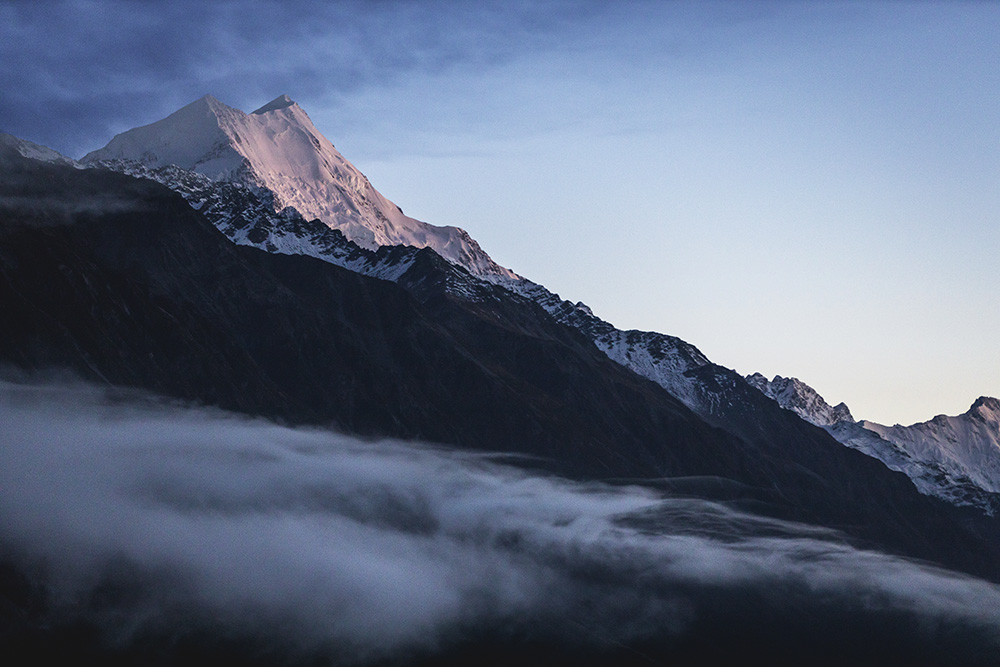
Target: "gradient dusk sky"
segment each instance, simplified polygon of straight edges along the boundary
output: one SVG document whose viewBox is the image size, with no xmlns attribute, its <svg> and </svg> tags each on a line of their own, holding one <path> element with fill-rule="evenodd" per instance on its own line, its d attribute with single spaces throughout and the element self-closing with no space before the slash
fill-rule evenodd
<svg viewBox="0 0 1000 667">
<path fill-rule="evenodd" d="M 206 93 L 248 112 L 284 92 L 297 101 L 338 149 L 409 215 L 435 224 L 463 226 L 498 262 L 574 301 L 582 300 L 615 326 L 674 334 L 696 345 L 716 362 L 740 371 L 799 377 L 833 403 L 846 401 L 855 416 L 893 425 L 964 412 L 979 395 L 1000 396 L 1000 2 L 518 2 L 484 3 L 452 2 L 13 2 L 0 0 L 0 129 L 79 158 L 128 128 L 156 121 Z"/>
</svg>

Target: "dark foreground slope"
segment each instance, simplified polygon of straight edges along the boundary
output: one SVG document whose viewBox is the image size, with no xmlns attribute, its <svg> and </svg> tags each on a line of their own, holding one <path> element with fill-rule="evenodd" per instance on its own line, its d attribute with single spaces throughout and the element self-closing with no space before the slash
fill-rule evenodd
<svg viewBox="0 0 1000 667">
<path fill-rule="evenodd" d="M 557 324 L 538 306 L 489 288 L 472 301 L 456 297 L 439 287 L 453 268 L 429 251 L 422 251 L 408 279 L 411 291 L 309 258 L 273 255 L 233 245 L 177 195 L 156 184 L 108 172 L 48 165 L 7 152 L 0 157 L 0 359 L 22 370 L 68 369 L 91 381 L 149 389 L 166 395 L 292 423 L 325 424 L 355 434 L 425 440 L 454 446 L 527 454 L 538 467 L 579 479 L 661 479 L 671 490 L 734 500 L 778 516 L 827 525 L 879 547 L 1000 580 L 996 523 L 918 495 L 907 479 L 766 401 L 740 395 L 710 426 L 658 386 L 611 362 L 577 331 Z"/>
</svg>

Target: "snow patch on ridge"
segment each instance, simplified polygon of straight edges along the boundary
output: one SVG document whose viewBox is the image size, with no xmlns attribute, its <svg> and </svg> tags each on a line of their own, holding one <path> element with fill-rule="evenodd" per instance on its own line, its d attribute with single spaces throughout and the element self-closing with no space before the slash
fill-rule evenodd
<svg viewBox="0 0 1000 667">
<path fill-rule="evenodd" d="M 517 281 L 502 281 L 501 285 L 538 303 L 559 322 L 582 331 L 603 352 L 613 361 L 658 384 L 694 411 L 705 415 L 707 408 L 702 399 L 698 381 L 688 373 L 710 363 L 709 359 L 694 346 L 678 338 L 658 333 L 633 330 L 623 331 L 595 316 L 590 308 L 582 302 L 573 303 L 562 299 L 542 286 L 522 278 Z"/>
</svg>

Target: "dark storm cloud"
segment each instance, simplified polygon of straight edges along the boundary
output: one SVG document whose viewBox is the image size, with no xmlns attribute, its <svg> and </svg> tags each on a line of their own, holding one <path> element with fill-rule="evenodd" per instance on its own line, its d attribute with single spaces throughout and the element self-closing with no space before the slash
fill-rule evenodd
<svg viewBox="0 0 1000 667">
<path fill-rule="evenodd" d="M 337 97 L 367 86 L 390 85 L 397 77 L 455 67 L 489 67 L 550 42 L 548 35 L 583 10 L 552 2 L 539 9 L 528 3 L 494 3 L 483 6 L 460 2 L 246 2 L 69 0 L 61 2 L 2 2 L 0 11 L 0 130 L 56 148 L 75 157 L 106 142 L 114 133 L 159 118 L 208 92 L 234 106 L 252 107 L 286 91 L 302 101 L 320 101 L 335 105 Z"/>
<path fill-rule="evenodd" d="M 760 649 L 799 643 L 812 651 L 841 650 L 868 639 L 892 656 L 928 657 L 935 650 L 973 662 L 995 648 L 1000 621 L 1000 589 L 990 583 L 850 546 L 829 531 L 751 515 L 712 502 L 659 495 L 639 488 L 616 488 L 535 477 L 488 457 L 395 442 L 364 442 L 318 430 L 297 430 L 214 411 L 171 406 L 143 396 L 107 395 L 83 386 L 1 384 L 0 394 L 0 551 L 45 582 L 49 628 L 82 617 L 104 628 L 104 641 L 117 648 L 161 636 L 169 647 L 200 632 L 301 657 L 322 654 L 365 660 L 454 649 L 509 634 L 564 651 L 642 653 L 749 640 Z"/>
</svg>

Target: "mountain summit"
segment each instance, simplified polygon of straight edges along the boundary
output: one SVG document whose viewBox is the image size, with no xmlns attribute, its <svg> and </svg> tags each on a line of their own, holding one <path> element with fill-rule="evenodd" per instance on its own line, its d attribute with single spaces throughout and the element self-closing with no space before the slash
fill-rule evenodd
<svg viewBox="0 0 1000 667">
<path fill-rule="evenodd" d="M 401 245 L 431 248 L 446 259 L 487 280 L 517 279 L 514 273 L 496 264 L 462 228 L 435 226 L 404 215 L 401 209 L 378 192 L 363 174 L 338 152 L 332 143 L 318 131 L 305 111 L 287 95 L 281 95 L 250 114 L 228 106 L 208 94 L 161 120 L 117 135 L 103 148 L 84 156 L 84 164 L 115 160 L 134 161 L 151 168 L 172 165 L 207 176 L 212 180 L 240 183 L 272 194 L 275 210 L 293 206 L 305 219 L 318 219 L 360 246 L 373 251 L 380 246 Z"/>
<path fill-rule="evenodd" d="M 287 94 L 283 94 L 273 100 L 267 104 L 255 110 L 252 114 L 257 115 L 276 110 L 285 108 L 296 104 Z"/>
</svg>

